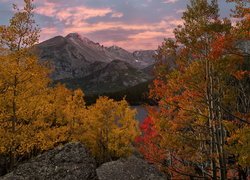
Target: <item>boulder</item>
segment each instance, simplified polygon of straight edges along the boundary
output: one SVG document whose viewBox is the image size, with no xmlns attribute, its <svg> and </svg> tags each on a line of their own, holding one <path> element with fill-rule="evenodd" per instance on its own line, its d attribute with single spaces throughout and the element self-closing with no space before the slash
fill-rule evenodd
<svg viewBox="0 0 250 180">
<path fill-rule="evenodd" d="M 102 165 L 97 169 L 97 175 L 99 179 L 100 180 L 163 180 L 168 179 L 152 165 L 148 164 L 147 162 L 142 159 L 138 158 L 134 156 L 132 156 L 127 159 L 120 159 L 116 161 L 109 162 Z"/>
<path fill-rule="evenodd" d="M 94 158 L 90 156 L 88 152 L 81 143 L 69 143 L 64 146 L 60 147 L 54 149 L 44 153 L 37 157 L 25 163 L 20 165 L 12 172 L 4 176 L 0 179 L 7 180 L 13 180 L 34 179 L 41 180 L 45 179 L 62 180 L 60 179 L 76 180 L 80 179 L 81 180 L 86 180 L 97 179 L 96 173 L 95 168 L 96 170 L 96 164 Z"/>
<path fill-rule="evenodd" d="M 4 175 L 5 173 L 6 175 L 7 170 L 6 166 L 7 168 L 7 159 L 5 155 L 0 155 L 0 176 Z"/>
</svg>

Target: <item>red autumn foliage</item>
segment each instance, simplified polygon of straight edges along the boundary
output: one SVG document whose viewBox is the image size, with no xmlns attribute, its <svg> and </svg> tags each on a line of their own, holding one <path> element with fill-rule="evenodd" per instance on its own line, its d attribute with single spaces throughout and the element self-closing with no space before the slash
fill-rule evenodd
<svg viewBox="0 0 250 180">
<path fill-rule="evenodd" d="M 233 75 L 236 79 L 241 80 L 245 77 L 248 76 L 250 76 L 250 71 L 244 71 L 240 70 L 242 71 L 236 71 Z"/>
<path fill-rule="evenodd" d="M 222 55 L 226 45 L 226 41 L 225 36 L 218 36 L 216 40 L 212 43 L 212 50 L 210 54 L 210 59 L 216 60 L 217 59 Z"/>
<path fill-rule="evenodd" d="M 164 149 L 161 148 L 159 143 L 161 138 L 155 126 L 155 121 L 152 117 L 148 117 L 144 119 L 144 120 L 140 125 L 140 129 L 142 133 L 143 134 L 135 139 L 135 140 L 137 147 L 139 151 L 144 157 L 147 160 L 151 163 L 157 164 L 161 164 L 162 162 L 166 157 Z"/>
</svg>

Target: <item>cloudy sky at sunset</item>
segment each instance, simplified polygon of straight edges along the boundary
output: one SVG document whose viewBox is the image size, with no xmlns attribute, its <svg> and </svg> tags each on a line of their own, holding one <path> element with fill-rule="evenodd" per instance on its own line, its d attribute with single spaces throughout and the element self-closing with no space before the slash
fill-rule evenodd
<svg viewBox="0 0 250 180">
<path fill-rule="evenodd" d="M 173 37 L 172 31 L 174 27 L 182 23 L 181 19 L 182 13 L 185 10 L 188 0 L 34 0 L 36 6 L 35 15 L 36 21 L 42 30 L 40 41 L 59 35 L 64 36 L 72 32 L 76 32 L 92 40 L 100 43 L 106 46 L 117 45 L 129 50 L 142 49 L 156 49 L 165 37 Z M 0 0 L 0 24 L 7 24 L 9 19 L 13 13 L 11 4 L 14 3 L 18 4 L 22 7 L 22 0 Z M 232 5 L 227 4 L 224 0 L 219 0 L 222 17 L 227 16 Z"/>
</svg>

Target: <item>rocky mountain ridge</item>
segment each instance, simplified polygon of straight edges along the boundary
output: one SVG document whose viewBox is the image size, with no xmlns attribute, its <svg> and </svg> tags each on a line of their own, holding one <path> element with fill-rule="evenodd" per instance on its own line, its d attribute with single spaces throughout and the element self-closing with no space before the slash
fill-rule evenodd
<svg viewBox="0 0 250 180">
<path fill-rule="evenodd" d="M 82 88 L 86 94 L 99 94 L 118 91 L 135 86 L 142 83 L 149 81 L 153 78 L 151 74 L 142 70 L 150 66 L 151 66 L 155 63 L 154 56 L 157 51 L 138 51 L 131 53 L 122 48 L 117 46 L 105 47 L 104 46 L 94 42 L 85 37 L 81 37 L 78 33 L 71 33 L 64 37 L 59 36 L 49 39 L 37 45 L 36 46 L 36 51 L 41 61 L 48 61 L 51 65 L 53 70 L 51 76 L 54 82 L 64 82 L 68 87 L 73 89 L 78 88 Z"/>
</svg>

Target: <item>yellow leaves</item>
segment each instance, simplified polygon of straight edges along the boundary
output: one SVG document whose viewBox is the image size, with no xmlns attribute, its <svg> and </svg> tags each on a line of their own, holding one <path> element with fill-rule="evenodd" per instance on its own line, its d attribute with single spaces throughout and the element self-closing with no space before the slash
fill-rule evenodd
<svg viewBox="0 0 250 180">
<path fill-rule="evenodd" d="M 67 139 L 68 138 L 64 135 L 66 134 L 68 129 L 67 128 L 66 126 L 61 126 L 63 127 L 46 128 L 41 131 L 37 133 L 36 133 L 35 137 L 36 141 L 36 147 L 38 147 L 43 151 L 53 148 L 57 145 L 61 143 L 61 142 L 65 142 Z"/>
<path fill-rule="evenodd" d="M 117 102 L 113 100 L 106 97 L 100 97 L 95 104 L 89 107 L 84 118 L 84 127 L 88 130 L 83 134 L 84 138 L 84 141 L 90 148 L 95 156 L 102 160 L 100 161 L 105 161 L 105 158 L 115 156 L 113 157 L 127 156 L 132 150 L 132 144 L 135 138 L 138 134 L 138 127 L 137 122 L 135 119 L 135 115 L 136 111 L 129 108 L 128 103 L 124 100 Z"/>
<path fill-rule="evenodd" d="M 229 146 L 228 144 L 227 148 L 230 152 L 234 154 L 238 154 L 238 160 L 241 166 L 246 167 L 248 167 L 250 164 L 250 130 L 249 125 L 245 125 L 244 127 L 240 129 L 236 129 L 233 133 L 228 140 Z"/>
<path fill-rule="evenodd" d="M 84 95 L 82 91 L 79 89 L 78 89 L 74 91 L 67 97 L 66 98 L 66 102 L 67 102 L 65 107 L 64 112 L 66 116 L 67 119 L 79 119 L 81 115 L 81 113 L 80 111 L 85 108 L 85 103 L 83 99 Z"/>
<path fill-rule="evenodd" d="M 1 128 L 0 132 L 1 142 L 1 149 L 8 153 L 26 154 L 32 151 L 36 145 L 35 133 L 38 129 L 34 129 L 33 123 L 44 118 L 44 114 L 43 110 L 47 102 L 47 88 L 49 80 L 48 77 L 48 70 L 39 64 L 37 58 L 29 53 L 26 49 L 13 52 L 9 52 L 9 54 L 1 56 L 0 69 L 0 83 L 3 89 L 0 93 L 0 123 Z"/>
<path fill-rule="evenodd" d="M 26 0 L 24 8 L 20 10 L 15 6 L 13 7 L 15 12 L 14 16 L 10 19 L 10 24 L 7 26 L 0 26 L 0 44 L 2 44 L 7 47 L 13 51 L 18 51 L 23 48 L 28 48 L 34 45 L 38 40 L 39 35 L 39 31 L 40 31 L 35 24 L 35 22 L 33 19 L 33 8 L 32 1 L 28 0 Z"/>
</svg>

